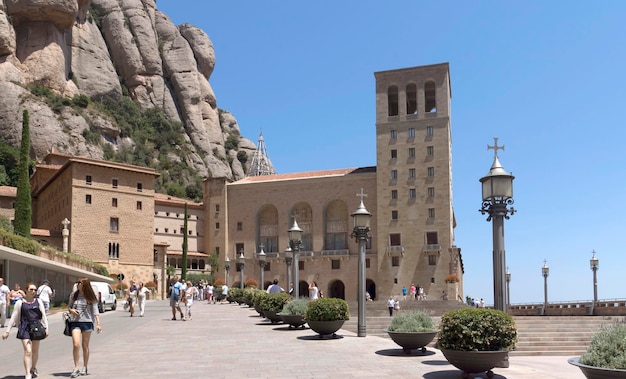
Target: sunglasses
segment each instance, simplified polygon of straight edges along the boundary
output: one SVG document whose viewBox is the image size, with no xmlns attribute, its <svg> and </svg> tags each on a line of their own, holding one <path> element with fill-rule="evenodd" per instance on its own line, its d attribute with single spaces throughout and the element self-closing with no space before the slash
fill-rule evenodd
<svg viewBox="0 0 626 379">
<path fill-rule="evenodd" d="M 29 288 L 28 291 L 35 291 L 38 289 L 34 288 Z"/>
</svg>

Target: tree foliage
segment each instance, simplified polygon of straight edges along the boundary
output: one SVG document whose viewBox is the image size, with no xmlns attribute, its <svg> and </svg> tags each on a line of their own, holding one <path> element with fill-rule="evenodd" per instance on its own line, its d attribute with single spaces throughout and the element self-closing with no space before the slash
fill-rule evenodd
<svg viewBox="0 0 626 379">
<path fill-rule="evenodd" d="M 14 227 L 15 233 L 25 237 L 30 237 L 30 232 L 32 220 L 31 217 L 31 198 L 29 176 L 29 159 L 30 143 L 29 114 L 28 110 L 24 110 L 22 124 L 22 136 L 18 168 L 18 174 L 17 193 L 15 206 Z"/>
</svg>

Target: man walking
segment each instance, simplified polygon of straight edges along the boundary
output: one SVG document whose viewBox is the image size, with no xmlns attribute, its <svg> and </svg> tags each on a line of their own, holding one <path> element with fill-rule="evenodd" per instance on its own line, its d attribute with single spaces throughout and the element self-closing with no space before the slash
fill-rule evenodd
<svg viewBox="0 0 626 379">
<path fill-rule="evenodd" d="M 49 313 L 50 305 L 50 301 L 53 296 L 54 298 L 54 293 L 52 289 L 51 289 L 49 285 L 49 281 L 45 278 L 42 283 L 38 288 L 36 294 L 37 292 L 37 297 L 41 300 L 44 305 L 45 310 L 47 315 Z"/>
<path fill-rule="evenodd" d="M 184 317 L 183 313 L 180 307 L 180 303 L 182 292 L 182 285 L 179 281 L 178 276 L 174 276 L 173 281 L 170 287 L 170 304 L 172 311 L 172 320 L 176 320 L 176 310 L 180 313 L 182 320 Z"/>
<path fill-rule="evenodd" d="M 0 328 L 4 328 L 5 326 L 7 310 L 8 296 L 10 292 L 9 287 L 4 284 L 4 279 L 0 277 Z"/>
<path fill-rule="evenodd" d="M 284 289 L 278 285 L 278 281 L 279 280 L 275 279 L 273 280 L 273 284 L 268 287 L 266 292 L 269 294 L 275 293 L 279 293 L 284 292 Z"/>
</svg>

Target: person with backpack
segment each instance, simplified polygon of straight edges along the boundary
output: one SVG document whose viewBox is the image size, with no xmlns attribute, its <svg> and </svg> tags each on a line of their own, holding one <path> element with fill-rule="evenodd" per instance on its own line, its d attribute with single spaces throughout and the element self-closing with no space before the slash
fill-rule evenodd
<svg viewBox="0 0 626 379">
<path fill-rule="evenodd" d="M 42 283 L 37 290 L 37 294 L 36 297 L 38 298 L 43 302 L 46 313 L 47 314 L 49 313 L 50 303 L 52 297 L 54 297 L 54 291 L 50 288 L 49 284 L 50 284 L 48 280 L 44 279 Z"/>
<path fill-rule="evenodd" d="M 183 288 L 179 280 L 178 276 L 174 276 L 173 281 L 170 287 L 170 304 L 172 311 L 172 320 L 176 320 L 176 312 L 177 310 L 180 314 L 182 320 L 184 316 L 180 306 L 181 297 L 181 293 Z"/>
</svg>

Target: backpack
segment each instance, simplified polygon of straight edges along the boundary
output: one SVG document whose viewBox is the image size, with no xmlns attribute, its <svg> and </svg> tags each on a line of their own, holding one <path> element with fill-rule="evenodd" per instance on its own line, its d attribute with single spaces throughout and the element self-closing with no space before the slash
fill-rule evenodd
<svg viewBox="0 0 626 379">
<path fill-rule="evenodd" d="M 180 286 L 175 285 L 180 283 L 175 283 L 177 284 L 172 285 L 172 292 L 176 300 L 180 299 Z"/>
</svg>

